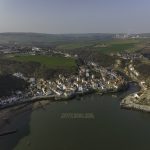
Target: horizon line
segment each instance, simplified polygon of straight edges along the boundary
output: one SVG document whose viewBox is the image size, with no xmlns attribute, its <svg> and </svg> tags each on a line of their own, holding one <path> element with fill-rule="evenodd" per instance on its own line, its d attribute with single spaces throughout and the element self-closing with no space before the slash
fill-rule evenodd
<svg viewBox="0 0 150 150">
<path fill-rule="evenodd" d="M 38 32 L 0 32 L 0 34 L 7 34 L 5 33 L 10 34 L 8 33 L 13 34 L 43 34 L 58 35 L 67 35 L 71 34 L 69 35 L 74 34 L 74 35 L 77 34 L 75 35 L 82 34 L 129 34 L 125 32 L 118 32 L 114 33 L 110 32 L 91 32 L 87 33 L 89 32 L 82 33 L 84 32 L 78 33 L 52 33 Z M 142 33 L 129 33 L 132 34 L 150 34 L 150 32 L 142 32 L 144 33 L 140 32 Z"/>
</svg>

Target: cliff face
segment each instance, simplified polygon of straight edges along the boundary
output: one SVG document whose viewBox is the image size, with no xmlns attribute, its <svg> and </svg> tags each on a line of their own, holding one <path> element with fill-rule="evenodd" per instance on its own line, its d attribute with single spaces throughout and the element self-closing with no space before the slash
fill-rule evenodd
<svg viewBox="0 0 150 150">
<path fill-rule="evenodd" d="M 138 92 L 132 94 L 123 99 L 121 103 L 120 102 L 121 107 L 129 109 L 132 109 L 146 112 L 150 112 L 150 65 L 148 61 L 145 64 L 141 62 L 141 63 L 130 62 L 124 69 L 124 71 L 126 74 L 128 76 L 133 80 L 137 82 L 141 88 L 142 89 Z"/>
<path fill-rule="evenodd" d="M 139 78 L 140 80 L 144 80 L 146 85 L 149 87 L 150 87 L 150 61 L 145 61 L 147 62 L 136 64 L 135 65 L 135 69 L 140 73 Z"/>
<path fill-rule="evenodd" d="M 141 86 L 143 87 L 144 85 L 148 87 L 150 86 L 150 61 L 145 59 L 141 60 L 129 60 L 117 59 L 115 64 L 114 66 L 117 71 L 117 69 L 121 70 L 121 72 L 125 74 L 130 80 L 138 82 L 140 85 Z"/>
</svg>

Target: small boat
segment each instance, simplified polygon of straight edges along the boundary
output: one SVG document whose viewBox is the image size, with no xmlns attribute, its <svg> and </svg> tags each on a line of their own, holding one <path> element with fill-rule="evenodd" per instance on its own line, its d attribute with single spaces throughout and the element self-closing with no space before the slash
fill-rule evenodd
<svg viewBox="0 0 150 150">
<path fill-rule="evenodd" d="M 118 96 L 116 95 L 112 95 L 112 97 L 116 98 Z"/>
</svg>

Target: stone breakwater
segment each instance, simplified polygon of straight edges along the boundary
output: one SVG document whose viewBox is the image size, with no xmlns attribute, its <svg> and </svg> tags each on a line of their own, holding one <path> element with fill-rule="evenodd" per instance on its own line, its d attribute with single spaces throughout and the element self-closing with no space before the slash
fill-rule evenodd
<svg viewBox="0 0 150 150">
<path fill-rule="evenodd" d="M 150 89 L 148 89 L 144 91 L 138 91 L 140 92 L 134 93 L 129 95 L 121 101 L 120 106 L 123 108 L 136 110 L 150 113 Z"/>
</svg>

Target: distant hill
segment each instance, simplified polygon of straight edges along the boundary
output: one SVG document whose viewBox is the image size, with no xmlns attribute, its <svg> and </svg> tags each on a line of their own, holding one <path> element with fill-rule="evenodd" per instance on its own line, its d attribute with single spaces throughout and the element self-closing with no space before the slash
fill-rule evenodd
<svg viewBox="0 0 150 150">
<path fill-rule="evenodd" d="M 58 41 L 60 43 L 70 42 L 74 41 L 79 42 L 77 41 L 84 42 L 101 40 L 112 39 L 114 36 L 114 34 L 108 34 L 98 33 L 80 34 L 52 34 L 34 33 L 0 33 L 0 43 L 3 44 L 1 43 L 6 44 L 4 43 L 11 44 L 15 43 L 18 44 L 33 45 L 37 45 L 50 46 L 57 45 Z"/>
<path fill-rule="evenodd" d="M 143 33 L 138 35 L 140 35 L 140 37 L 145 37 L 150 38 L 150 33 Z"/>
</svg>

